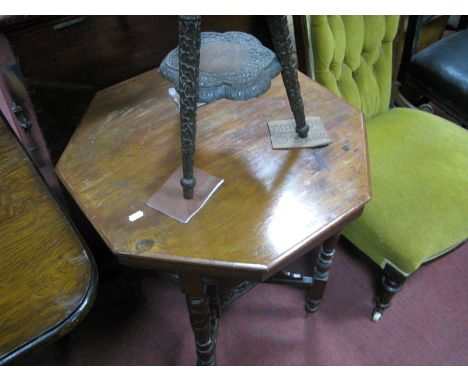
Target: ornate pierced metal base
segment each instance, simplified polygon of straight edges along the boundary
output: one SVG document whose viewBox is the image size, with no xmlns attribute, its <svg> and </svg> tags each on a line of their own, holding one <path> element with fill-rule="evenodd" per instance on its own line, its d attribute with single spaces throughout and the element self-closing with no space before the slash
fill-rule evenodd
<svg viewBox="0 0 468 382">
<path fill-rule="evenodd" d="M 191 218 L 202 208 L 217 189 L 221 186 L 224 181 L 223 179 L 213 176 L 194 167 L 193 171 L 197 179 L 197 186 L 193 191 L 193 199 L 184 199 L 180 197 L 180 185 L 179 180 L 182 175 L 182 167 L 179 167 L 162 186 L 162 187 L 155 192 L 147 202 L 147 205 L 177 220 L 182 223 L 188 223 Z"/>
<path fill-rule="evenodd" d="M 262 45 L 260 41 L 253 36 L 242 32 L 228 32 L 224 33 L 208 32 L 201 33 L 200 60 L 198 83 L 198 101 L 208 103 L 224 98 L 234 100 L 247 100 L 259 96 L 264 93 L 270 88 L 271 80 L 281 72 L 281 65 L 273 52 Z M 176 48 L 165 57 L 160 66 L 159 71 L 162 77 L 174 83 L 177 91 L 180 87 L 179 78 L 179 48 Z"/>
</svg>

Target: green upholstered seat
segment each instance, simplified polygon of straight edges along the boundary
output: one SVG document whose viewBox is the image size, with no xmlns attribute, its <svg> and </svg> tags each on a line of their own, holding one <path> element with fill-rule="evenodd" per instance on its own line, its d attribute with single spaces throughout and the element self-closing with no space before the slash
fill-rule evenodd
<svg viewBox="0 0 468 382">
<path fill-rule="evenodd" d="M 389 110 L 392 78 L 392 47 L 398 25 L 398 16 L 311 16 L 311 32 L 315 77 L 317 81 L 364 113 L 367 123 L 372 189 L 372 199 L 365 208 L 363 215 L 349 226 L 343 234 L 382 268 L 388 263 L 405 275 L 411 274 L 424 262 L 444 253 L 468 238 L 468 132 L 456 125 L 436 116 L 417 110 L 399 108 Z"/>
<path fill-rule="evenodd" d="M 468 134 L 463 128 L 436 116 L 422 111 L 403 108 L 396 108 L 372 118 L 367 124 L 368 143 L 373 197 L 366 207 L 362 216 L 343 232 L 346 237 L 383 268 L 388 261 L 403 274 L 408 275 L 414 271 L 424 262 L 446 252 L 466 239 L 468 234 Z"/>
</svg>

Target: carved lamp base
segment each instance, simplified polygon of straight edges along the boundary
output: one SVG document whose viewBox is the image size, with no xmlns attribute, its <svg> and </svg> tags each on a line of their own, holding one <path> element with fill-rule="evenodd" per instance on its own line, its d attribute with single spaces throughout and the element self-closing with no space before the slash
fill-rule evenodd
<svg viewBox="0 0 468 382">
<path fill-rule="evenodd" d="M 272 79 L 280 73 L 281 65 L 273 52 L 262 45 L 260 41 L 252 35 L 241 32 L 227 32 L 223 33 L 211 32 L 201 32 L 200 57 L 198 83 L 198 102 L 212 102 L 224 98 L 235 100 L 247 100 L 259 96 L 268 90 Z M 159 71 L 162 77 L 174 83 L 177 91 L 180 87 L 179 58 L 179 48 L 176 48 L 167 55 L 160 65 Z"/>
<path fill-rule="evenodd" d="M 197 168 L 194 168 L 194 175 L 198 185 L 193 189 L 193 199 L 184 199 L 180 187 L 180 180 L 182 176 L 182 165 L 168 178 L 161 188 L 156 191 L 146 203 L 149 206 L 182 223 L 188 223 L 193 216 L 202 209 L 208 200 L 221 185 L 225 180 L 211 175 Z"/>
</svg>

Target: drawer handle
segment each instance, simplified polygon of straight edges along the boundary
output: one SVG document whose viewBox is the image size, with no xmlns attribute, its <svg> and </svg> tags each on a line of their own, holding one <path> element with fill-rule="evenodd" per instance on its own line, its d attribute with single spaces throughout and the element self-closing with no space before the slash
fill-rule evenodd
<svg viewBox="0 0 468 382">
<path fill-rule="evenodd" d="M 23 107 L 15 102 L 14 101 L 11 107 L 11 110 L 19 122 L 22 129 L 27 133 L 29 133 L 31 129 L 32 124 L 30 120 L 27 116 L 25 111 Z"/>
</svg>

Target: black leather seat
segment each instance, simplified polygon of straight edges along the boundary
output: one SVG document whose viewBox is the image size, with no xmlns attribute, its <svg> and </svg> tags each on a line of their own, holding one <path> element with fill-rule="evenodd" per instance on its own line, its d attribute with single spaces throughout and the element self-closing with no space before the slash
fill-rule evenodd
<svg viewBox="0 0 468 382">
<path fill-rule="evenodd" d="M 405 86 L 409 86 L 437 105 L 442 109 L 455 118 L 464 126 L 468 126 L 468 30 L 463 30 L 452 35 L 437 42 L 413 56 L 409 65 Z"/>
</svg>

